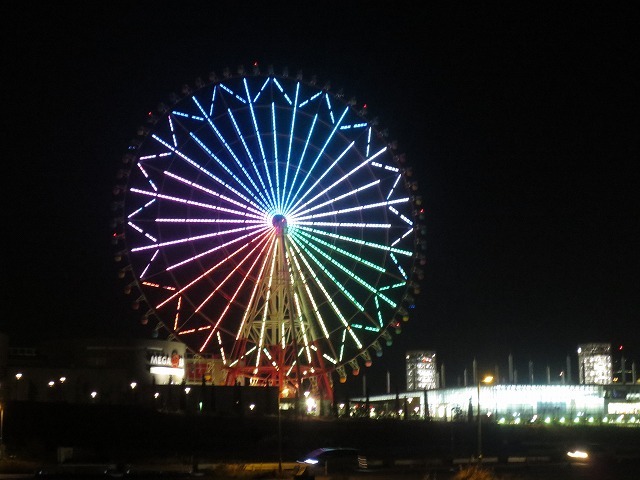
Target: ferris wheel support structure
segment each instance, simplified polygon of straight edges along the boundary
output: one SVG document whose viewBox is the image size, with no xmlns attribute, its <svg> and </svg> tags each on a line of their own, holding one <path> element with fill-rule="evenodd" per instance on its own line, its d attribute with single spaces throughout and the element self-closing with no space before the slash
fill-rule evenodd
<svg viewBox="0 0 640 480">
<path fill-rule="evenodd" d="M 311 313 L 301 290 L 303 280 L 291 265 L 292 254 L 288 248 L 286 219 L 282 216 L 276 215 L 273 220 L 275 232 L 269 254 L 265 258 L 265 267 L 256 283 L 257 294 L 246 313 L 246 317 L 239 337 L 248 340 L 263 351 L 255 365 L 244 364 L 239 362 L 228 369 L 226 384 L 233 385 L 245 378 L 249 379 L 250 384 L 278 386 L 280 392 L 292 390 L 296 398 L 300 396 L 302 386 L 301 379 L 311 373 L 310 392 L 328 400 L 333 401 L 333 391 L 330 373 L 321 368 L 313 372 L 302 372 L 298 356 L 306 354 L 300 347 L 304 338 L 316 339 L 318 334 L 309 320 Z M 242 359 L 246 351 L 247 341 L 236 343 L 237 350 L 233 352 L 233 356 Z M 317 349 L 312 347 L 319 365 L 324 368 L 324 362 Z"/>
</svg>

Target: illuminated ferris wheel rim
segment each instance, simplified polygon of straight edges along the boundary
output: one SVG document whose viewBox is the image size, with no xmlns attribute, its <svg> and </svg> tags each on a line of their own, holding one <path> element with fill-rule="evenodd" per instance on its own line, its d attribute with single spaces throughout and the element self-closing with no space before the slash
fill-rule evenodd
<svg viewBox="0 0 640 480">
<path fill-rule="evenodd" d="M 337 345 L 329 345 L 333 355 L 323 353 L 333 368 L 349 363 L 356 372 L 357 356 L 370 363 L 369 347 L 381 352 L 378 340 L 383 336 L 390 343 L 387 331 L 390 326 L 399 327 L 396 315 L 407 318 L 406 308 L 400 305 L 407 296 L 390 290 L 391 285 L 376 286 L 383 276 L 369 277 L 360 274 L 363 268 L 387 271 L 392 258 L 396 268 L 394 288 L 406 291 L 413 282 L 407 272 L 412 270 L 415 257 L 415 198 L 400 180 L 404 174 L 384 140 L 375 149 L 354 147 L 358 137 L 349 137 L 350 129 L 367 127 L 369 140 L 383 137 L 353 106 L 300 79 L 257 74 L 217 79 L 193 91 L 188 89 L 171 107 L 160 106 L 161 118 L 152 118 L 152 127 L 127 157 L 139 178 L 147 177 L 147 184 L 130 181 L 127 190 L 126 233 L 131 269 L 146 302 L 152 307 L 147 314 L 158 316 L 163 326 L 178 337 L 196 331 L 168 321 L 157 312 L 185 293 L 192 284 L 173 275 L 172 293 L 158 301 L 153 290 L 164 284 L 167 289 L 172 282 L 161 283 L 150 280 L 178 270 L 189 261 L 168 260 L 175 246 L 186 243 L 195 251 L 203 239 L 216 239 L 242 232 L 245 246 L 270 229 L 286 232 L 290 275 L 305 278 L 304 287 L 294 296 L 297 312 L 291 316 L 303 318 L 303 307 L 296 306 L 298 302 L 314 305 L 305 314 L 309 318 L 320 315 L 322 308 L 344 317 L 339 328 L 351 335 L 357 348 L 348 355 L 338 355 Z M 278 104 L 271 98 L 272 131 L 258 126 L 265 106 L 256 104 L 259 94 L 251 96 L 249 83 L 262 85 L 260 93 L 271 83 L 287 98 L 286 88 L 295 85 L 296 100 Z M 361 342 L 353 334 L 354 329 L 367 329 L 349 319 L 356 313 L 343 315 L 349 304 L 357 305 L 369 320 L 375 315 L 374 302 L 380 318 L 372 336 Z M 296 111 L 315 98 L 343 107 L 336 116 L 318 120 L 319 113 L 296 116 Z M 139 216 L 133 196 L 144 198 L 147 204 L 162 205 L 167 210 L 178 210 L 186 205 L 183 217 Z M 312 128 L 296 135 L 294 130 L 305 118 L 332 131 L 319 142 L 312 138 Z M 225 229 L 220 227 L 201 235 L 185 235 L 185 228 L 173 239 L 178 224 L 195 233 L 201 225 L 243 223 L 245 227 Z M 393 188 L 382 194 L 382 177 L 369 176 L 365 182 L 355 175 L 370 174 L 377 169 L 392 174 Z M 386 255 L 379 265 L 350 250 L 363 252 L 368 247 Z M 189 198 L 169 194 L 172 182 L 192 189 Z M 227 109 L 216 116 L 206 114 L 215 108 L 215 95 L 225 98 Z M 293 112 L 287 130 L 277 130 L 276 125 L 282 112 Z M 291 156 L 292 144 L 314 153 L 308 162 L 304 154 L 297 160 Z M 278 156 L 279 141 L 288 138 L 289 148 L 286 161 Z M 220 203 L 215 205 L 193 200 L 202 194 L 216 195 Z M 245 279 L 259 262 L 248 256 L 235 266 L 252 264 L 244 274 Z M 225 325 L 211 314 L 208 321 L 219 336 Z M 316 335 L 313 342 L 304 341 L 304 349 L 318 348 L 323 335 Z M 390 319 L 380 317 L 385 302 L 394 310 Z M 208 207 L 216 213 L 212 218 L 192 214 Z M 298 101 L 297 96 L 302 88 L 315 90 L 314 94 Z M 139 259 L 154 252 L 156 256 L 142 269 Z M 220 294 L 235 301 L 241 287 Z M 172 135 L 161 134 L 156 125 L 165 121 Z M 268 139 L 273 143 L 273 159 L 264 154 Z M 339 137 L 347 138 L 335 152 L 328 152 Z M 388 231 L 404 228 L 402 236 L 390 239 Z M 246 97 L 242 98 L 232 88 L 244 85 Z M 155 275 L 149 275 L 153 261 L 162 266 Z M 145 235 L 154 240 L 141 242 L 135 238 L 145 230 Z M 185 304 L 204 305 L 190 297 L 185 295 Z M 371 195 L 376 190 L 374 201 L 360 200 L 361 195 Z M 204 104 L 202 92 L 211 94 L 211 104 Z M 199 128 L 185 128 L 188 122 L 200 121 Z M 385 222 L 368 214 L 384 212 Z M 239 136 L 232 141 L 225 140 L 234 129 Z M 236 100 L 244 104 L 235 110 L 229 105 Z M 214 179 L 213 185 L 206 185 L 201 178 Z M 368 239 L 369 232 L 376 232 L 376 241 Z M 344 176 L 336 178 L 338 164 Z M 249 302 L 239 303 L 245 310 L 251 306 Z M 242 210 L 243 220 L 232 217 Z M 332 197 L 327 194 L 332 190 L 342 192 Z M 403 190 L 403 196 L 395 195 L 395 188 Z M 350 117 L 354 119 L 348 126 L 343 120 Z M 347 284 L 353 290 L 338 291 Z M 175 137 L 186 133 L 182 143 Z M 260 149 L 249 146 L 249 142 L 257 143 Z M 322 307 L 317 306 L 317 298 L 322 298 Z M 248 357 L 246 351 L 235 359 Z M 349 258 L 355 263 L 349 264 L 342 258 Z M 202 152 L 206 152 L 206 162 L 202 161 Z M 183 170 L 185 165 L 197 173 Z M 240 330 L 230 332 L 238 338 Z M 333 290 L 328 293 L 323 281 Z M 153 171 L 157 162 L 163 167 Z M 311 321 L 302 330 L 313 327 Z M 231 245 L 223 243 L 225 252 Z M 172 160 L 162 164 L 161 158 Z"/>
</svg>

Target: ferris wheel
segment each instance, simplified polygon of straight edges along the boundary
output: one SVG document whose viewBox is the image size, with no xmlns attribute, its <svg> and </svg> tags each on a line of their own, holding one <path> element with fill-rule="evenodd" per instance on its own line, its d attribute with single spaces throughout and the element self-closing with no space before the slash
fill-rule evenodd
<svg viewBox="0 0 640 480">
<path fill-rule="evenodd" d="M 124 156 L 123 184 L 117 189 L 120 226 L 114 237 L 127 264 L 122 270 L 140 294 L 133 304 L 144 305 L 143 323 L 151 321 L 196 354 L 216 355 L 225 367 L 228 386 L 247 379 L 252 384 L 298 389 L 306 381 L 326 392 L 331 390 L 331 373 L 336 372 L 341 382 L 346 381 L 348 369 L 357 376 L 361 363 L 369 367 L 374 356 L 380 356 L 414 306 L 413 294 L 419 293 L 420 233 L 421 202 L 402 157 L 374 120 L 368 120 L 366 108 L 314 80 L 297 75 L 262 73 L 255 64 L 251 72 L 211 74 L 208 82 L 198 80 L 152 112 Z"/>
</svg>

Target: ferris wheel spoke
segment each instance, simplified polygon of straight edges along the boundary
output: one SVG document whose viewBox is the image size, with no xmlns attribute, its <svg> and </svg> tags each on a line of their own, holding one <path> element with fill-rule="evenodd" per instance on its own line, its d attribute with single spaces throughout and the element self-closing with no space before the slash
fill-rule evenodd
<svg viewBox="0 0 640 480">
<path fill-rule="evenodd" d="M 304 204 L 299 206 L 298 205 L 301 200 L 301 198 L 288 209 L 291 213 L 295 215 L 297 211 L 312 202 L 326 193 L 347 179 L 352 176 L 357 172 L 364 167 L 368 166 L 371 161 L 379 155 L 383 154 L 387 149 L 386 147 L 380 150 L 373 156 L 366 159 L 344 175 L 333 182 L 327 187 L 318 193 Z"/>
<path fill-rule="evenodd" d="M 387 223 L 382 224 L 380 223 L 373 223 L 351 222 L 329 222 L 307 221 L 296 221 L 296 227 L 305 226 L 335 227 L 338 228 L 349 228 L 372 229 L 376 229 L 387 230 L 391 228 L 391 224 Z"/>
<path fill-rule="evenodd" d="M 329 332 L 326 325 L 314 296 L 311 291 L 307 280 L 307 276 L 299 263 L 298 256 L 295 249 L 289 248 L 289 252 L 294 264 L 294 271 L 304 287 L 307 297 L 311 303 L 312 307 L 312 311 L 310 317 L 316 320 L 322 331 L 324 338 L 329 338 Z M 302 260 L 306 263 L 310 277 L 316 282 L 320 282 L 315 273 L 306 262 L 306 258 Z"/>
<path fill-rule="evenodd" d="M 396 256 L 392 253 L 390 253 L 390 257 L 394 263 L 398 270 L 401 276 L 404 280 L 408 280 L 408 276 L 406 272 L 398 260 Z"/>
<path fill-rule="evenodd" d="M 206 348 L 214 333 L 218 333 L 221 322 L 225 319 L 227 313 L 232 305 L 234 304 L 237 297 L 242 288 L 249 277 L 250 273 L 255 267 L 258 261 L 261 259 L 265 249 L 269 244 L 269 236 L 265 236 L 256 245 L 229 274 L 216 288 L 205 301 L 208 301 L 238 269 L 258 248 L 261 248 L 257 255 L 255 255 L 252 263 L 244 275 L 241 276 L 242 279 L 232 295 L 228 300 L 224 308 L 221 312 L 216 322 L 213 326 L 210 333 L 201 345 L 198 351 L 202 352 Z M 195 310 L 197 311 L 206 303 L 204 302 Z"/>
<path fill-rule="evenodd" d="M 192 133 L 190 135 L 202 149 L 222 167 L 231 177 L 236 183 L 245 189 L 245 190 L 258 203 L 255 203 L 228 183 L 219 178 L 207 169 L 202 166 L 179 150 L 169 144 L 154 134 L 152 138 L 167 148 L 190 165 L 208 176 L 221 185 L 258 210 L 263 210 L 265 206 L 255 196 L 238 177 L 229 170 L 220 159 L 216 156 L 196 137 Z"/>
<path fill-rule="evenodd" d="M 141 173 L 142 173 L 146 180 L 146 181 L 153 190 L 157 192 L 158 188 L 153 181 L 147 171 L 142 164 L 142 161 L 151 158 L 155 159 L 159 157 L 158 155 L 152 155 L 154 156 L 140 158 L 136 165 Z M 167 153 L 166 156 L 170 155 L 170 153 Z"/>
<path fill-rule="evenodd" d="M 295 292 L 294 295 L 294 302 L 297 321 L 300 327 L 303 344 L 303 349 L 306 354 L 308 365 L 312 362 L 310 350 L 310 345 L 308 340 L 307 331 L 304 324 L 299 301 L 298 296 Z M 283 343 L 282 347 L 284 350 L 284 334 L 281 339 Z M 291 333 L 295 335 L 295 332 Z"/>
<path fill-rule="evenodd" d="M 308 215 L 297 217 L 295 217 L 297 221 L 308 220 L 314 218 L 320 218 L 330 216 L 335 216 L 355 212 L 364 210 L 368 210 L 380 207 L 384 207 L 395 204 L 400 203 L 404 203 L 408 201 L 408 198 L 402 198 L 398 199 L 368 204 L 337 210 L 330 211 Z"/>
<path fill-rule="evenodd" d="M 406 286 L 407 282 L 405 281 L 401 281 L 396 283 L 388 285 L 384 285 L 379 288 L 380 291 L 385 291 L 394 289 L 398 289 L 403 287 Z"/>
<path fill-rule="evenodd" d="M 202 280 L 207 278 L 209 274 L 210 274 L 222 265 L 229 261 L 244 250 L 249 247 L 250 244 L 256 240 L 259 236 L 253 239 L 249 242 L 245 243 L 242 245 L 232 253 L 225 257 L 212 267 L 196 277 L 183 287 L 179 289 L 176 293 L 167 298 L 154 308 L 159 309 L 175 298 L 177 296 L 182 294 Z"/>
<path fill-rule="evenodd" d="M 318 117 L 317 113 L 314 116 L 308 131 L 304 146 L 300 155 L 297 159 L 297 164 L 296 171 L 293 178 L 288 190 L 285 196 L 284 207 L 285 212 L 290 210 L 289 205 L 290 201 L 296 200 L 291 198 L 291 194 L 292 192 L 302 165 L 312 137 Z"/>
<path fill-rule="evenodd" d="M 368 314 L 366 310 L 344 286 L 329 271 L 326 267 L 322 266 L 320 262 L 313 254 L 303 247 L 301 247 L 310 258 L 314 261 L 327 277 L 329 277 L 349 300 L 360 310 L 360 313 L 372 323 L 376 325 Z M 383 294 L 380 294 L 379 291 L 372 291 L 372 287 L 365 281 L 357 275 L 351 274 L 354 279 L 368 290 L 375 294 L 375 298 L 379 297 L 386 301 L 395 309 L 395 304 L 391 303 L 387 297 Z M 323 257 L 335 265 L 344 272 L 352 272 L 341 264 L 332 260 L 330 255 L 313 245 L 309 244 L 309 246 L 319 253 Z M 360 328 L 366 328 L 361 325 L 352 323 L 350 326 Z"/>
<path fill-rule="evenodd" d="M 275 107 L 275 103 L 273 101 L 271 104 L 272 132 L 273 136 L 273 159 L 275 178 L 276 206 L 277 211 L 281 211 L 280 189 L 279 182 L 279 160 L 277 143 L 278 133 L 276 123 Z"/>
<path fill-rule="evenodd" d="M 207 203 L 194 201 L 183 198 L 158 193 L 150 191 L 147 191 L 135 188 L 131 188 L 131 192 L 142 195 L 149 196 L 154 198 L 187 206 L 201 208 L 206 210 L 223 212 L 240 216 L 241 217 L 247 217 L 255 219 L 262 219 L 265 217 L 254 214 L 227 208 Z"/>
<path fill-rule="evenodd" d="M 395 180 L 393 184 L 388 193 L 386 198 L 389 199 L 392 195 L 397 187 L 402 177 L 401 175 L 397 175 Z"/>
<path fill-rule="evenodd" d="M 230 308 L 234 303 L 237 297 L 245 283 L 250 277 L 252 271 L 253 271 L 259 260 L 263 259 L 265 250 L 270 244 L 268 236 L 261 240 L 262 248 L 255 257 L 251 265 L 244 274 L 240 283 L 220 314 L 217 321 L 213 327 L 212 333 L 218 331 L 218 328 L 225 317 Z M 200 348 L 200 351 L 204 350 L 212 335 L 209 336 Z"/>
<path fill-rule="evenodd" d="M 314 270 L 306 259 L 309 258 L 315 263 L 317 268 L 335 285 L 337 286 L 344 297 L 347 298 L 352 305 L 362 312 L 364 309 L 356 299 L 354 295 L 349 292 L 336 278 L 332 273 L 323 266 L 321 261 L 311 252 L 297 241 L 299 239 L 293 239 L 295 248 L 310 272 L 313 272 Z M 329 298 L 327 289 L 318 276 L 314 272 L 313 277 L 317 285 L 325 296 L 325 298 L 333 308 L 344 326 L 351 331 L 351 327 L 346 319 L 345 315 L 332 298 Z M 355 341 L 360 342 L 353 334 Z"/>
<path fill-rule="evenodd" d="M 137 222 L 129 221 L 127 223 L 129 227 L 130 227 L 137 232 L 144 236 L 146 240 L 151 242 L 147 247 L 148 249 L 155 248 L 158 242 L 157 238 L 149 233 L 141 226 Z"/>
<path fill-rule="evenodd" d="M 234 115 L 232 109 L 227 110 L 228 115 L 232 122 L 237 135 L 243 145 L 246 154 L 249 159 L 259 181 L 261 185 L 261 190 L 266 192 L 267 188 L 256 164 L 252 154 L 242 133 Z M 269 201 L 268 204 L 273 208 L 274 206 L 273 201 Z"/>
<path fill-rule="evenodd" d="M 355 141 L 352 141 L 333 162 L 331 165 L 329 165 L 316 181 L 305 191 L 289 209 L 295 213 L 318 198 L 320 196 L 327 192 L 326 190 L 316 195 L 311 199 L 300 206 L 300 202 L 310 194 L 320 183 L 326 176 L 332 173 L 333 169 L 345 156 L 355 145 Z"/>
<path fill-rule="evenodd" d="M 264 277 L 264 272 L 270 258 L 277 242 L 274 236 L 269 243 L 269 249 L 267 253 L 264 257 L 260 267 L 260 270 L 256 278 L 252 292 L 248 303 L 244 311 L 243 316 L 236 334 L 235 340 L 238 341 L 245 328 L 250 311 L 250 308 L 254 303 L 258 289 Z"/>
<path fill-rule="evenodd" d="M 334 252 L 340 253 L 342 255 L 356 261 L 361 264 L 379 272 L 386 273 L 386 268 L 368 260 L 347 250 L 346 250 L 301 230 L 301 231 L 293 233 L 296 235 L 299 234 L 303 236 L 307 239 L 328 249 Z"/>
<path fill-rule="evenodd" d="M 289 96 L 285 91 L 285 90 L 277 78 L 273 77 L 270 78 L 270 79 L 277 88 L 282 95 L 282 96 L 285 100 L 289 106 L 293 106 L 293 102 Z"/>
<path fill-rule="evenodd" d="M 403 214 L 398 211 L 395 207 L 391 206 L 389 206 L 389 210 L 397 216 L 404 222 L 412 228 L 413 228 L 414 224 L 410 219 Z"/>
<path fill-rule="evenodd" d="M 267 228 L 263 225 L 250 225 L 252 226 L 243 227 L 215 232 L 194 236 L 185 237 L 163 242 L 159 242 L 148 245 L 144 245 L 140 247 L 135 247 L 131 248 L 131 252 L 139 252 L 155 248 L 172 246 L 191 243 L 201 240 L 208 239 L 222 235 Z"/>
<path fill-rule="evenodd" d="M 140 274 L 140 279 L 145 279 L 146 277 L 147 272 L 151 266 L 158 255 L 160 251 L 159 249 L 156 249 L 153 253 L 147 264 L 142 270 Z"/>
<path fill-rule="evenodd" d="M 240 208 L 258 215 L 259 216 L 254 218 L 263 218 L 264 214 L 262 210 L 259 210 L 253 207 L 249 204 L 238 201 L 204 186 L 196 182 L 194 182 L 166 170 L 164 174 L 176 181 L 209 195 L 220 199 L 231 204 L 235 205 Z"/>
<path fill-rule="evenodd" d="M 300 216 L 319 209 L 324 207 L 328 207 L 329 211 L 334 204 L 351 196 L 357 195 L 359 193 L 379 184 L 380 180 L 379 179 L 365 185 L 355 188 L 343 194 L 316 205 L 308 209 L 299 211 L 293 218 L 305 218 Z"/>
<path fill-rule="evenodd" d="M 301 189 L 303 188 L 318 162 L 323 155 L 327 147 L 333 138 L 336 132 L 339 128 L 340 124 L 349 110 L 347 106 L 345 109 L 329 135 L 323 145 L 304 178 L 295 193 L 292 197 L 295 201 Z M 291 188 L 293 189 L 295 183 L 292 183 Z"/>
<path fill-rule="evenodd" d="M 265 198 L 260 189 L 259 190 L 251 178 L 250 182 L 254 188 L 254 191 L 250 188 L 236 175 L 230 169 L 222 160 L 211 151 L 203 141 L 192 132 L 190 132 L 190 135 L 204 152 L 211 158 L 215 160 L 218 165 L 248 194 L 252 197 L 261 208 L 268 209 L 269 201 Z M 242 169 L 247 176 L 248 174 L 246 169 Z"/>
<path fill-rule="evenodd" d="M 391 244 L 393 246 L 397 245 L 397 244 L 405 238 L 413 233 L 413 228 L 409 228 L 411 229 L 408 229 L 400 236 L 395 239 Z"/>
<path fill-rule="evenodd" d="M 194 96 L 193 101 L 205 117 L 208 124 L 214 132 L 219 140 L 233 159 L 238 167 L 243 173 L 246 178 L 251 184 L 253 188 L 253 193 L 257 193 L 265 204 L 270 203 L 264 196 L 261 189 L 257 186 L 255 182 L 240 160 L 231 146 L 200 104 Z M 202 143 L 196 138 L 194 133 L 190 131 L 190 135 L 195 138 L 200 145 Z M 208 148 L 207 153 L 213 155 Z"/>
<path fill-rule="evenodd" d="M 243 235 L 238 236 L 226 242 L 220 244 L 210 249 L 193 256 L 187 258 L 177 263 L 175 263 L 166 267 L 166 271 L 170 271 L 206 256 L 210 255 L 215 252 L 219 251 L 231 245 L 235 244 L 255 235 L 260 234 L 261 231 L 266 228 L 263 226 L 259 226 L 259 230 L 250 232 Z M 232 231 L 228 231 L 226 232 L 217 232 L 220 233 L 236 233 Z"/>
<path fill-rule="evenodd" d="M 177 217 L 169 218 L 157 217 L 154 222 L 161 223 L 186 224 L 240 224 L 247 225 L 245 224 L 264 225 L 264 220 L 248 219 L 229 219 L 215 218 Z"/>
<path fill-rule="evenodd" d="M 227 276 L 222 279 L 205 299 L 195 308 L 194 313 L 198 313 L 202 309 L 206 303 L 210 301 L 213 296 L 224 287 L 226 283 L 238 270 L 250 257 L 266 240 L 264 232 L 260 237 L 264 237 L 248 252 L 245 255 L 227 275 Z"/>
<path fill-rule="evenodd" d="M 267 162 L 267 160 L 258 125 L 254 109 L 254 103 L 251 99 L 249 88 L 247 81 L 244 78 L 244 84 L 246 93 L 249 100 L 249 107 L 254 131 L 256 135 L 266 174 L 268 183 L 270 188 L 271 196 L 271 206 L 275 207 L 276 201 L 276 196 L 274 191 L 272 182 Z"/>
<path fill-rule="evenodd" d="M 364 279 L 356 274 L 346 266 L 339 262 L 331 255 L 312 244 L 304 238 L 300 237 L 296 237 L 339 269 L 352 278 L 363 287 L 375 295 L 377 295 L 394 309 L 398 305 L 384 294 L 379 293 L 378 289 L 377 289 Z M 313 255 L 309 251 L 305 249 L 306 253 L 311 256 Z M 346 289 L 342 289 L 343 293 L 345 293 Z M 317 261 L 319 267 L 321 262 Z M 361 307 L 363 312 L 365 307 Z M 324 272 L 324 267 L 322 267 Z M 350 294 L 348 294 L 348 299 Z"/>
<path fill-rule="evenodd" d="M 382 244 L 348 236 L 313 228 L 307 227 L 297 224 L 295 228 L 319 235 L 333 238 L 337 240 L 359 245 L 379 250 L 396 253 L 402 255 L 411 257 L 414 253 L 408 250 L 397 248 Z"/>
<path fill-rule="evenodd" d="M 300 83 L 296 81 L 296 86 L 290 125 L 289 132 L 289 137 L 286 161 L 284 172 L 284 178 L 282 188 L 282 204 L 281 206 L 283 210 L 286 202 L 287 184 L 288 177 L 290 166 L 291 157 L 294 135 L 298 100 L 300 88 Z"/>
<path fill-rule="evenodd" d="M 350 291 L 345 288 L 342 284 L 322 263 L 310 250 L 303 245 L 299 244 L 300 247 L 305 254 L 314 261 L 316 265 L 333 284 L 338 287 L 340 292 L 361 312 L 364 312 L 365 308 Z M 293 238 L 304 243 L 309 247 L 314 250 L 325 258 L 330 257 L 327 253 L 319 249 L 303 238 L 299 238 L 294 235 Z"/>
<path fill-rule="evenodd" d="M 313 254 L 307 252 L 309 256 L 323 272 L 328 277 L 336 284 L 338 281 L 321 263 Z M 375 320 L 372 319 L 367 312 L 363 307 L 360 312 L 369 322 L 374 327 L 370 327 L 360 326 L 360 327 L 373 330 L 374 331 L 378 331 L 379 327 Z M 313 305 L 317 309 L 315 301 L 310 291 L 306 282 L 304 282 L 308 295 Z M 304 279 L 304 273 L 300 267 L 296 257 L 294 257 L 295 263 L 299 272 L 300 277 Z M 322 327 L 325 334 L 325 337 L 328 341 L 329 335 L 323 323 Z M 320 281 L 313 272 L 314 277 L 313 277 L 316 281 Z M 351 324 L 352 327 L 358 328 L 358 325 Z M 350 299 L 355 297 L 349 293 L 347 294 L 352 296 L 351 297 L 347 296 Z M 309 262 L 305 262 L 308 268 L 311 269 L 308 263 Z M 343 288 L 339 283 L 338 285 L 339 288 Z M 332 347 L 331 349 L 335 355 L 335 353 Z M 320 315 L 319 309 L 317 314 Z M 377 302 L 377 297 L 374 297 L 376 300 Z M 306 249 L 302 250 L 306 252 Z M 356 307 L 358 306 L 356 303 Z"/>
<path fill-rule="evenodd" d="M 342 324 L 346 331 L 348 331 L 358 348 L 362 348 L 362 344 L 361 342 L 349 324 L 344 315 L 323 284 L 317 276 L 313 277 L 317 280 L 316 286 L 320 289 L 324 296 L 326 301 L 327 301 Z M 303 247 L 293 240 L 292 244 L 298 254 L 303 260 L 303 261 L 311 273 L 313 270 L 306 260 L 306 259 L 301 250 Z"/>
<path fill-rule="evenodd" d="M 268 308 L 272 291 L 273 273 L 275 268 L 277 256 L 274 254 L 271 259 L 270 272 L 269 270 L 268 281 L 266 287 L 266 295 L 264 300 L 264 304 L 260 321 L 260 325 L 258 346 L 255 363 L 257 368 L 260 364 L 261 354 L 265 344 L 265 337 L 267 325 Z M 277 251 L 278 243 L 275 243 L 274 247 Z"/>
</svg>

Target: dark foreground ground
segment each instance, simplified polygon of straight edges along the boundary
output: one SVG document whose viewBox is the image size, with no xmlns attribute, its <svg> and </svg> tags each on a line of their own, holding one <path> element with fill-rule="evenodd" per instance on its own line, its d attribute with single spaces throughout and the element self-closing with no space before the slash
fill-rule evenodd
<svg viewBox="0 0 640 480">
<path fill-rule="evenodd" d="M 236 478 L 251 469 L 247 465 L 267 462 L 267 467 L 256 468 L 254 477 L 269 478 L 280 461 L 293 467 L 295 461 L 309 451 L 322 446 L 353 446 L 365 453 L 371 465 L 367 472 L 354 473 L 340 478 L 368 478 L 379 480 L 390 478 L 449 479 L 477 450 L 477 425 L 473 423 L 448 423 L 394 420 L 285 418 L 271 417 L 222 417 L 159 412 L 146 409 L 122 406 L 8 403 L 5 412 L 3 441 L 6 447 L 5 466 L 8 457 L 35 465 L 57 465 L 62 451 L 67 463 L 155 465 L 151 470 L 137 471 L 137 476 L 192 475 L 193 466 L 200 466 L 206 474 L 206 468 L 223 464 L 244 465 L 229 478 Z M 640 428 L 618 427 L 503 426 L 488 424 L 482 427 L 483 454 L 493 470 L 503 478 L 530 480 L 541 478 L 560 479 L 640 479 Z M 597 464 L 580 465 L 567 463 L 566 450 L 577 444 L 598 445 L 600 457 Z"/>
</svg>

